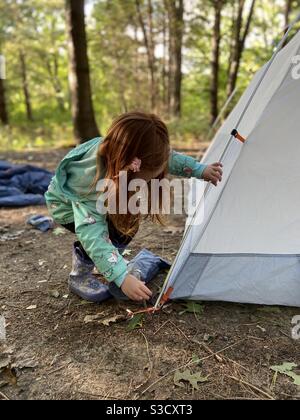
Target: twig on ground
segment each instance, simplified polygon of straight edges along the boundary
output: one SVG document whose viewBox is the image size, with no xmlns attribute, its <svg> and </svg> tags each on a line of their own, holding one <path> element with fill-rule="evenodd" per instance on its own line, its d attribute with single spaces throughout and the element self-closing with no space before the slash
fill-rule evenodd
<svg viewBox="0 0 300 420">
<path fill-rule="evenodd" d="M 217 361 L 221 363 L 222 362 L 224 362 L 224 360 L 234 364 L 243 369 L 249 372 L 250 370 L 236 361 L 222 354 L 222 357 L 220 357 L 217 353 L 217 355 L 205 344 L 196 340 L 192 340 L 196 343 L 202 346 L 203 346 L 204 349 L 212 355 L 214 355 Z"/>
<path fill-rule="evenodd" d="M 193 360 L 183 365 L 172 370 L 160 378 L 155 381 L 144 390 L 141 394 L 142 395 L 143 395 L 155 385 L 163 380 L 173 373 L 177 371 L 193 365 L 198 364 L 203 361 L 211 358 L 218 354 L 222 353 L 230 348 L 231 348 L 243 341 L 245 341 L 245 339 L 243 339 L 215 353 L 197 360 Z"/>
<path fill-rule="evenodd" d="M 134 390 L 134 392 L 136 392 L 138 391 L 144 386 L 148 383 L 151 378 L 153 370 L 153 365 L 150 354 L 149 348 L 149 344 L 147 338 L 143 332 L 141 331 L 140 330 L 141 335 L 143 335 L 146 344 L 147 354 L 149 362 L 149 373 L 147 379 Z"/>
<path fill-rule="evenodd" d="M 281 330 L 279 330 L 282 335 L 284 335 L 284 336 L 289 338 L 290 340 L 290 335 Z"/>
<path fill-rule="evenodd" d="M 32 290 L 28 290 L 20 291 L 21 296 L 22 295 L 30 293 L 40 293 L 46 295 L 48 294 L 45 291 L 36 289 L 30 289 Z"/>
<path fill-rule="evenodd" d="M 192 340 L 188 337 L 187 336 L 176 324 L 171 321 L 170 322 L 182 335 L 188 342 L 192 342 Z"/>
<path fill-rule="evenodd" d="M 153 336 L 154 336 L 162 329 L 170 322 L 172 321 L 168 320 L 166 321 L 154 332 Z"/>
<path fill-rule="evenodd" d="M 252 339 L 258 341 L 265 341 L 265 338 L 261 338 L 253 336 L 248 336 L 249 339 Z"/>
<path fill-rule="evenodd" d="M 4 400 L 9 401 L 10 400 L 4 393 L 0 391 L 0 398 L 1 396 Z"/>
<path fill-rule="evenodd" d="M 77 390 L 77 393 L 85 395 L 92 397 L 100 398 L 105 400 L 109 399 L 114 400 L 119 400 L 120 398 L 121 397 L 112 396 L 108 394 L 104 395 L 105 394 L 101 394 L 91 393 L 87 391 Z"/>
<path fill-rule="evenodd" d="M 64 365 L 58 368 L 48 372 L 47 371 L 47 375 L 50 375 L 62 370 L 65 368 L 66 368 L 71 364 L 73 363 L 71 362 L 69 362 Z"/>
<path fill-rule="evenodd" d="M 210 354 L 215 357 L 216 360 L 221 363 L 224 361 L 222 357 L 217 354 L 205 344 L 203 342 L 199 342 L 198 340 L 193 339 L 192 342 L 201 346 Z"/>
<path fill-rule="evenodd" d="M 149 380 L 152 374 L 153 366 L 153 365 L 150 354 L 149 347 L 149 343 L 146 336 L 145 335 L 141 330 L 140 332 L 143 336 L 145 340 L 147 352 L 147 354 L 149 362 L 149 373 L 150 377 L 147 379 Z"/>
<path fill-rule="evenodd" d="M 5 306 L 9 306 L 8 307 L 22 311 L 26 311 L 26 308 L 19 307 L 15 305 L 5 302 Z"/>
<path fill-rule="evenodd" d="M 266 397 L 270 400 L 275 400 L 275 398 L 270 395 L 266 392 L 252 384 L 248 382 L 241 379 L 237 378 L 233 376 L 226 375 L 226 377 L 227 377 L 239 383 L 249 387 L 258 392 Z"/>
</svg>

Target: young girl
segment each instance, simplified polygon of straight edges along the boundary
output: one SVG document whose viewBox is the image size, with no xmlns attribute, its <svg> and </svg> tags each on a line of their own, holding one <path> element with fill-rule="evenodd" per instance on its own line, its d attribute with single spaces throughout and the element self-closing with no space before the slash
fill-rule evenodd
<svg viewBox="0 0 300 420">
<path fill-rule="evenodd" d="M 96 187 L 101 179 L 113 180 L 118 195 L 120 171 L 127 171 L 127 183 L 137 177 L 149 183 L 153 179 L 162 179 L 169 173 L 178 176 L 195 177 L 217 185 L 222 179 L 222 165 L 218 163 L 206 166 L 189 157 L 170 150 L 169 136 L 166 125 L 156 115 L 134 112 L 122 115 L 114 121 L 105 138 L 96 138 L 72 150 L 61 162 L 45 196 L 50 213 L 56 222 L 77 235 L 78 241 L 74 244 L 73 255 L 73 266 L 69 281 L 70 290 L 85 299 L 94 302 L 99 302 L 112 295 L 137 301 L 149 300 L 152 294 L 146 285 L 127 271 L 127 265 L 121 253 L 137 232 L 142 218 L 140 214 L 134 215 L 129 212 L 104 215 L 97 212 L 97 200 L 100 194 Z M 102 284 L 93 273 L 95 266 L 107 281 L 109 285 Z M 159 215 L 150 215 L 152 220 L 160 221 Z"/>
</svg>

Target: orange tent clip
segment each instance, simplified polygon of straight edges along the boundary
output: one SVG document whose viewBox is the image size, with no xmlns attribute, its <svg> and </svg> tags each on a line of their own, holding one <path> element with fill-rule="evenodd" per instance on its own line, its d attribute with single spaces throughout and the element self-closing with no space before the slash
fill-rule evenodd
<svg viewBox="0 0 300 420">
<path fill-rule="evenodd" d="M 238 140 L 242 142 L 243 143 L 245 143 L 246 139 L 247 138 L 245 138 L 235 129 L 234 129 L 231 134 L 234 137 Z"/>
</svg>

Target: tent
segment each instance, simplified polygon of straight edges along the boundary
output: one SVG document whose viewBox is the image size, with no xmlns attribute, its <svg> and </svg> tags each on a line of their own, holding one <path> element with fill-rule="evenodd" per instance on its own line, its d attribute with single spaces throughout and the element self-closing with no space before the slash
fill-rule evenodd
<svg viewBox="0 0 300 420">
<path fill-rule="evenodd" d="M 214 301 L 223 301 L 272 305 L 300 306 L 300 85 L 300 32 L 283 49 L 287 36 L 282 40 L 272 58 L 257 74 L 235 108 L 217 134 L 203 159 L 204 164 L 222 160 L 224 167 L 223 182 L 216 188 L 208 183 L 204 196 L 204 220 L 195 212 L 192 223 L 187 227 L 181 247 L 158 300 L 156 308 L 168 298 Z"/>
</svg>

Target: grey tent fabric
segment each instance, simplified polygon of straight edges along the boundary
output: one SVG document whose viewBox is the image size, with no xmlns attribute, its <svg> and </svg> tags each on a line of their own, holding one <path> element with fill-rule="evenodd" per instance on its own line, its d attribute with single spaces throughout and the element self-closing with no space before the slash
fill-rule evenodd
<svg viewBox="0 0 300 420">
<path fill-rule="evenodd" d="M 182 272 L 178 279 L 172 298 L 190 299 L 192 295 L 194 300 L 221 301 L 272 305 L 293 306 L 300 306 L 300 255 L 281 255 L 245 254 L 233 255 L 221 254 L 217 255 L 191 254 L 182 268 Z M 283 287 L 283 278 L 288 278 L 288 287 Z"/>
</svg>

